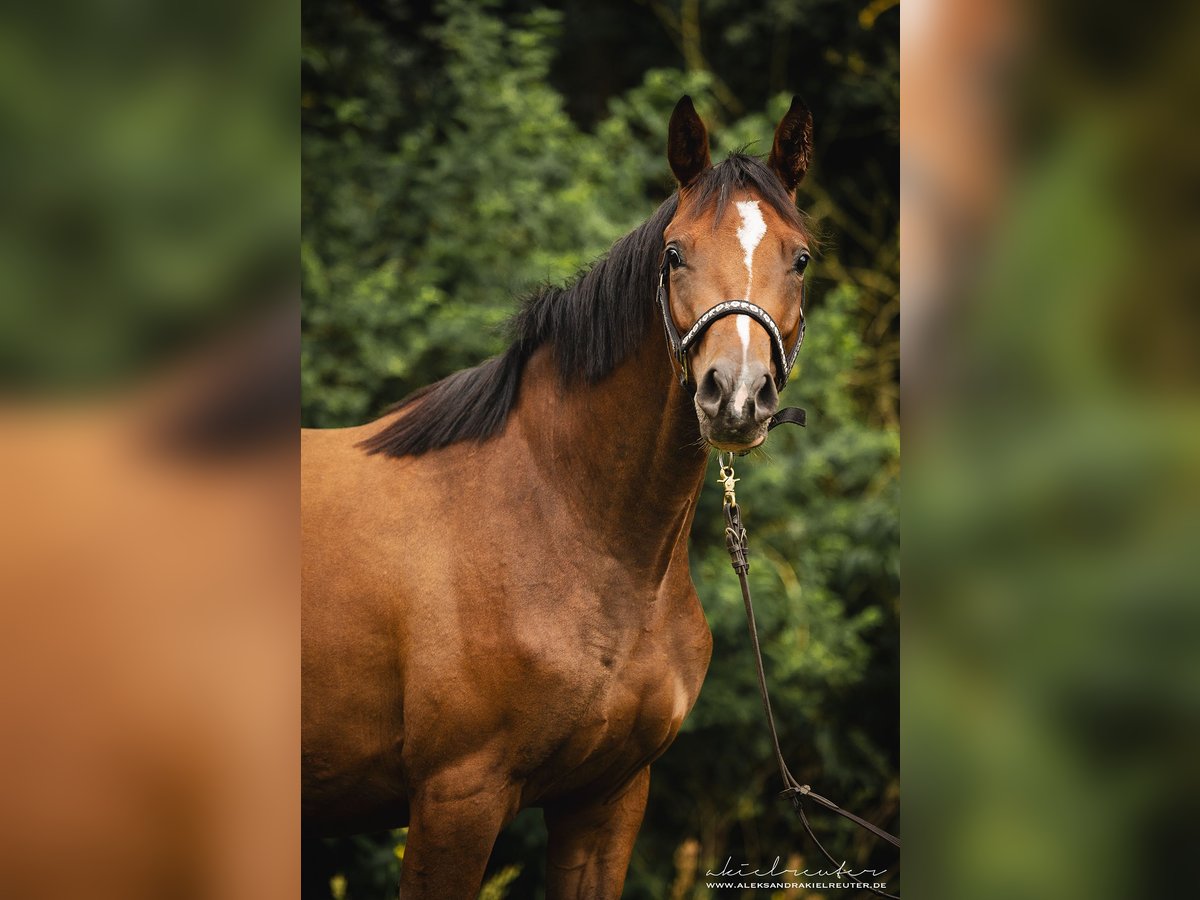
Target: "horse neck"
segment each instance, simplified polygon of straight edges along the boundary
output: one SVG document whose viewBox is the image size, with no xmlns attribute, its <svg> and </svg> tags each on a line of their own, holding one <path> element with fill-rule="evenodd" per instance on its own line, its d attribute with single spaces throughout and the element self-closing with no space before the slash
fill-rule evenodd
<svg viewBox="0 0 1200 900">
<path fill-rule="evenodd" d="M 593 538 L 631 570 L 660 581 L 673 560 L 686 561 L 686 544 L 708 456 L 701 442 L 691 395 L 681 387 L 673 371 L 660 329 L 652 321 L 636 351 L 597 383 L 562 385 L 550 347 L 543 347 L 528 361 L 517 418 L 530 455 L 545 475 L 545 486 L 560 496 L 593 533 Z"/>
</svg>

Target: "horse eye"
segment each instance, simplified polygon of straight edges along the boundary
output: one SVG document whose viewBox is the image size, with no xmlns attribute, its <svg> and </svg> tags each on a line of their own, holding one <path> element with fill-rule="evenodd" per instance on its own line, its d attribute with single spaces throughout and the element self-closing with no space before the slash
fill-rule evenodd
<svg viewBox="0 0 1200 900">
<path fill-rule="evenodd" d="M 678 250 L 674 247 L 668 247 L 666 251 L 666 257 L 670 268 L 674 269 L 679 267 L 682 263 L 682 257 Z"/>
<path fill-rule="evenodd" d="M 794 265 L 795 270 L 799 273 L 803 273 L 810 261 L 810 255 L 806 252 L 802 252 L 797 258 Z"/>
</svg>

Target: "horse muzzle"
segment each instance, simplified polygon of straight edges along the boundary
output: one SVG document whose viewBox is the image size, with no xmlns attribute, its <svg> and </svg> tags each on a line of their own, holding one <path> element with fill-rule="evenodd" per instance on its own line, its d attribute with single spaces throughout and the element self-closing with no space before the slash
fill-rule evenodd
<svg viewBox="0 0 1200 900">
<path fill-rule="evenodd" d="M 759 445 L 765 439 L 771 419 L 778 407 L 778 391 L 768 366 L 760 362 L 749 362 L 743 367 L 727 359 L 718 359 L 699 380 L 695 396 L 695 404 L 702 437 L 718 449 L 729 451 L 743 451 Z"/>
</svg>

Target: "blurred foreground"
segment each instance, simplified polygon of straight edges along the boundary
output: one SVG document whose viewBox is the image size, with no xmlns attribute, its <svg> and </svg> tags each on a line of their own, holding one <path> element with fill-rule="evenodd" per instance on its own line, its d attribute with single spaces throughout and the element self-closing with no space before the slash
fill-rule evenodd
<svg viewBox="0 0 1200 900">
<path fill-rule="evenodd" d="M 0 35 L 0 433 L 0 896 L 8 898 L 290 898 L 298 895 L 298 667 L 296 459 L 298 321 L 294 281 L 297 167 L 294 149 L 295 12 L 268 4 L 246 9 L 134 3 L 115 6 L 52 5 L 5 12 Z"/>
<path fill-rule="evenodd" d="M 292 426 L 297 402 L 291 370 L 297 346 L 290 335 L 272 373 L 224 348 L 130 395 L 68 407 L 8 406 L 0 416 L 0 484 L 6 512 L 0 521 L 0 713 L 5 735 L 0 747 L 0 894 L 18 898 L 285 897 L 298 866 L 295 728 L 298 712 L 298 628 L 294 444 L 261 432 L 263 420 Z M 287 390 L 264 393 L 255 379 L 281 372 L 288 377 Z"/>
<path fill-rule="evenodd" d="M 925 2 L 902 8 L 902 224 L 903 296 L 902 375 L 906 430 L 904 552 L 909 575 L 903 645 L 903 759 L 909 810 L 908 881 L 929 899 L 1175 897 L 1197 835 L 1193 815 L 1200 789 L 1200 359 L 1196 350 L 1200 292 L 1200 128 L 1193 113 L 1200 91 L 1195 54 L 1200 16 L 1194 4 L 1149 4 L 1136 12 L 1112 5 Z"/>
</svg>

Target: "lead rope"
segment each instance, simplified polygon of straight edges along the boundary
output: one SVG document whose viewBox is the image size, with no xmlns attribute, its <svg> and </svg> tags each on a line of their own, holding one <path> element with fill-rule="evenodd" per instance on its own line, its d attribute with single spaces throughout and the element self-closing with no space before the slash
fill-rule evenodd
<svg viewBox="0 0 1200 900">
<path fill-rule="evenodd" d="M 749 566 L 747 533 L 741 521 L 740 509 L 736 500 L 735 485 L 737 481 L 732 464 L 733 456 L 718 452 L 718 461 L 720 469 L 719 479 L 724 489 L 723 510 L 726 523 L 725 538 L 732 566 L 739 579 L 755 661 L 758 684 L 780 774 L 785 787 L 780 795 L 789 797 L 809 837 L 829 861 L 840 870 L 844 864 L 835 859 L 818 840 L 807 818 L 802 799 L 807 797 L 899 848 L 900 840 L 896 837 L 837 805 L 832 801 L 812 791 L 810 785 L 801 785 L 790 772 L 783 757 L 768 692 L 756 622 L 747 576 Z M 899 900 L 899 896 L 868 886 L 866 890 L 891 900 Z"/>
</svg>

